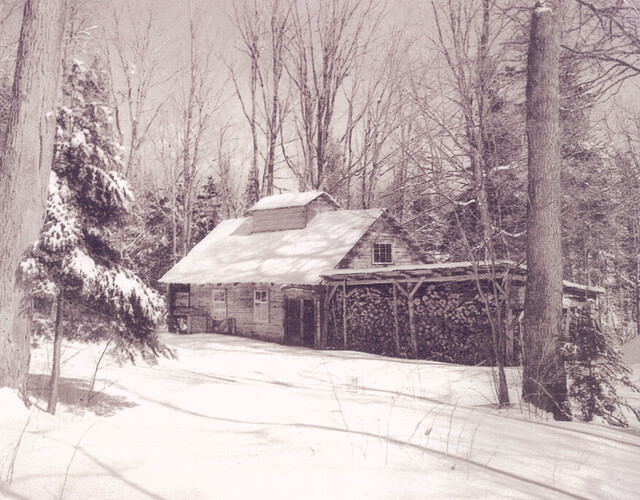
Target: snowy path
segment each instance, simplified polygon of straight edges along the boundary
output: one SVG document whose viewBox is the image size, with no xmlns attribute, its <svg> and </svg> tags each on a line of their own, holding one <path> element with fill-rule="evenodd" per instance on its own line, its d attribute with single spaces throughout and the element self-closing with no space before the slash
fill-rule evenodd
<svg viewBox="0 0 640 500">
<path fill-rule="evenodd" d="M 74 345 L 66 348 L 62 401 L 55 419 L 33 406 L 30 410 L 14 408 L 0 414 L 0 480 L 0 497 L 39 499 L 55 498 L 102 499 L 209 499 L 282 498 L 300 499 L 515 498 L 637 498 L 640 490 L 640 429 L 621 430 L 583 423 L 558 423 L 530 414 L 518 404 L 517 371 L 510 372 L 514 408 L 498 411 L 492 408 L 491 369 L 389 359 L 352 352 L 320 352 L 216 335 L 165 336 L 164 340 L 175 348 L 180 360 L 162 360 L 158 366 L 120 366 L 110 361 L 100 371 L 96 388 L 101 391 L 86 408 L 87 389 L 100 348 Z M 46 351 L 36 351 L 31 371 L 46 374 Z M 46 386 L 48 377 L 35 375 L 29 380 L 32 388 Z"/>
</svg>

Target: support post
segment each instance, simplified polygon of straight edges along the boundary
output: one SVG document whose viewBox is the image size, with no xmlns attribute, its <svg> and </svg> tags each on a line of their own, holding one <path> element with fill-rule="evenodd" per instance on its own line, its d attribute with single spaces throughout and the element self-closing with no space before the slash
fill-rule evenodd
<svg viewBox="0 0 640 500">
<path fill-rule="evenodd" d="M 398 358 L 400 355 L 400 344 L 399 325 L 398 310 L 397 297 L 396 282 L 392 283 L 393 295 L 393 304 L 394 326 L 395 353 Z"/>
<path fill-rule="evenodd" d="M 314 310 L 314 346 L 315 349 L 321 349 L 322 333 L 322 312 L 321 307 L 322 301 L 320 298 L 313 296 Z"/>
<path fill-rule="evenodd" d="M 425 280 L 422 277 L 411 290 L 408 297 L 409 307 L 409 319 L 410 329 L 411 345 L 412 355 L 413 359 L 417 359 L 418 355 L 417 334 L 415 324 L 415 320 L 413 300 L 416 293 Z"/>
<path fill-rule="evenodd" d="M 304 337 L 305 332 L 304 329 L 304 299 L 296 299 L 299 303 L 299 312 L 300 310 L 299 319 L 299 327 L 298 325 L 299 331 L 299 338 L 302 345 L 304 345 L 305 342 Z"/>
<path fill-rule="evenodd" d="M 329 288 L 328 285 L 325 289 L 325 293 L 323 299 L 319 301 L 321 319 L 320 324 L 319 345 L 319 349 L 326 349 L 326 341 L 328 334 L 328 306 L 329 302 L 328 298 L 329 296 L 328 292 Z"/>
<path fill-rule="evenodd" d="M 327 344 L 329 321 L 329 317 L 330 305 L 331 301 L 335 294 L 337 290 L 339 285 L 332 285 L 330 289 L 328 284 L 325 289 L 324 307 L 322 313 L 322 323 L 323 327 L 321 337 L 321 349 L 327 349 Z M 334 324 L 335 327 L 335 321 Z"/>
<path fill-rule="evenodd" d="M 348 347 L 347 321 L 346 297 L 346 281 L 342 282 L 342 287 L 343 295 L 342 293 L 343 315 L 343 340 L 344 348 L 347 349 Z"/>
</svg>

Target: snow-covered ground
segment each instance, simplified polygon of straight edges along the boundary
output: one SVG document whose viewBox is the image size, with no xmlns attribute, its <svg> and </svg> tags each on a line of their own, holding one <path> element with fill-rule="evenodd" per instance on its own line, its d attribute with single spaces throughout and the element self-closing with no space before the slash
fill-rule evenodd
<svg viewBox="0 0 640 500">
<path fill-rule="evenodd" d="M 519 370 L 509 371 L 513 407 L 507 410 L 494 409 L 490 369 L 392 359 L 351 352 L 322 352 L 218 335 L 164 336 L 163 340 L 176 350 L 179 360 L 161 360 L 158 365 L 123 365 L 103 360 L 96 384 L 97 393 L 87 405 L 90 383 L 101 346 L 70 345 L 64 350 L 60 404 L 55 418 L 43 411 L 43 400 L 26 410 L 6 388 L 0 391 L 0 497 L 38 499 L 58 498 L 77 499 L 317 499 L 534 498 L 638 498 L 640 490 L 640 427 L 617 429 L 593 424 L 556 422 L 532 413 L 518 401 Z M 48 351 L 41 349 L 34 352 L 29 384 L 33 399 L 48 386 Z M 627 355 L 640 376 L 639 342 Z"/>
</svg>

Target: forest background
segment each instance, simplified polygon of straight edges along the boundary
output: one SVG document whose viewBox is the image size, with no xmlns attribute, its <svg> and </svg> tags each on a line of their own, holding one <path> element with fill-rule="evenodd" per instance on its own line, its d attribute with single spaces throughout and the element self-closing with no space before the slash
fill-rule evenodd
<svg viewBox="0 0 640 500">
<path fill-rule="evenodd" d="M 482 260 L 490 242 L 494 257 L 520 261 L 524 258 L 526 202 L 525 70 L 531 8 L 509 0 L 445 0 L 429 2 L 242 0 L 236 2 L 77 0 L 71 3 L 63 56 L 67 69 L 77 59 L 98 73 L 122 150 L 118 173 L 130 182 L 135 199 L 133 212 L 119 234 L 123 260 L 150 285 L 162 291 L 156 280 L 222 219 L 241 216 L 260 196 L 290 190 L 325 189 L 346 208 L 386 207 L 437 260 Z M 634 2 L 611 0 L 599 2 L 565 1 L 561 61 L 564 278 L 606 288 L 606 318 L 623 340 L 637 334 L 640 303 L 640 123 L 637 75 L 640 71 L 640 16 Z M 21 1 L 3 1 L 1 15 L 0 71 L 3 113 L 8 110 L 22 10 Z"/>
</svg>

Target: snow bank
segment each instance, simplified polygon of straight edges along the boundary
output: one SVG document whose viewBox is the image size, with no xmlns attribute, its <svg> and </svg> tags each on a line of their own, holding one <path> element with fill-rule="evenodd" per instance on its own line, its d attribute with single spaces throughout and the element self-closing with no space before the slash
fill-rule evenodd
<svg viewBox="0 0 640 500">
<path fill-rule="evenodd" d="M 19 394 L 15 390 L 4 387 L 6 388 L 0 388 L 0 417 L 2 421 L 7 420 L 19 420 L 24 418 L 28 415 L 29 411 Z"/>
<path fill-rule="evenodd" d="M 121 365 L 104 359 L 90 400 L 89 383 L 103 346 L 67 345 L 64 352 L 59 410 L 54 418 L 38 410 L 30 416 L 29 426 L 9 424 L 0 412 L 0 474 L 19 441 L 11 484 L 0 484 L 0 497 L 36 499 L 62 498 L 103 499 L 271 499 L 294 498 L 313 499 L 536 498 L 635 499 L 640 488 L 640 435 L 637 428 L 625 430 L 578 422 L 552 422 L 519 402 L 521 373 L 511 368 L 507 373 L 513 407 L 502 411 L 493 406 L 492 369 L 388 358 L 347 351 L 319 351 L 283 346 L 224 335 L 165 335 L 161 338 L 178 353 L 179 360 L 161 360 L 158 365 Z M 47 350 L 34 351 L 30 386 L 46 388 Z"/>
</svg>

